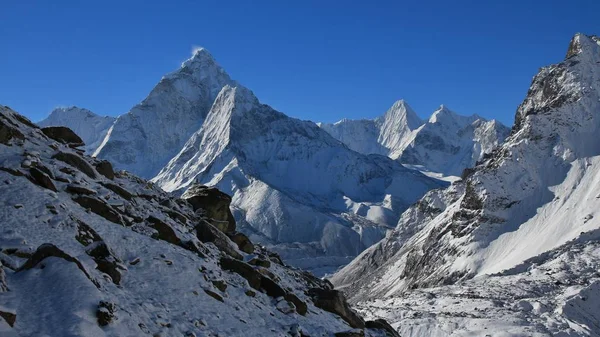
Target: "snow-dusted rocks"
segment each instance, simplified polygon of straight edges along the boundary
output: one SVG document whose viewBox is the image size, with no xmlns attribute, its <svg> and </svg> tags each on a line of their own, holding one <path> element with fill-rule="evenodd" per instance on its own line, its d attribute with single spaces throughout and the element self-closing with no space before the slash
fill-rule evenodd
<svg viewBox="0 0 600 337">
<path fill-rule="evenodd" d="M 525 296 L 549 296 L 550 304 L 511 302 L 510 307 L 523 312 L 536 312 L 539 317 L 547 310 L 553 311 L 552 317 L 559 316 L 554 323 L 546 316 L 543 327 L 534 329 L 542 335 L 561 332 L 567 335 L 597 335 L 597 325 L 587 318 L 579 316 L 583 309 L 559 309 L 564 298 L 574 306 L 587 306 L 575 298 L 597 291 L 595 284 L 600 278 L 599 274 L 586 271 L 598 269 L 596 246 L 600 224 L 596 213 L 600 204 L 600 146 L 596 136 L 600 130 L 600 38 L 577 34 L 571 43 L 567 59 L 558 64 L 543 68 L 534 78 L 526 98 L 517 110 L 515 125 L 505 143 L 488 155 L 460 181 L 444 191 L 432 191 L 403 214 L 394 233 L 377 245 L 369 249 L 332 278 L 334 284 L 345 289 L 354 301 L 371 300 L 406 293 L 411 289 L 456 284 L 456 291 L 466 292 L 470 284 L 505 283 L 511 284 L 484 286 L 485 292 L 502 291 L 515 295 L 520 289 L 508 289 L 518 278 L 530 288 Z M 579 287 L 544 287 L 545 282 L 555 282 L 556 286 L 564 284 L 559 275 L 551 277 L 539 276 L 547 270 L 536 265 L 554 258 L 556 250 L 566 253 L 565 258 L 584 262 L 589 267 L 571 269 L 572 277 L 582 279 Z M 453 288 L 443 287 L 434 291 L 434 297 Z M 414 331 L 434 335 L 430 327 Z M 511 282 L 499 276 L 514 275 Z M 435 333 L 445 337 L 439 325 Z M 531 325 L 527 314 L 527 323 L 521 322 L 516 325 Z M 471 324 L 474 320 L 466 320 L 460 325 Z"/>
<path fill-rule="evenodd" d="M 180 69 L 163 77 L 146 98 L 127 113 L 118 117 L 94 155 L 110 161 L 119 169 L 124 169 L 148 179 L 153 177 L 179 152 L 190 136 L 200 128 L 216 97 L 224 86 L 236 84 L 205 49 L 198 49 L 191 58 L 182 64 Z"/>
<path fill-rule="evenodd" d="M 62 126 L 67 127 L 75 132 L 82 139 L 85 144 L 85 152 L 91 155 L 100 144 L 105 137 L 109 129 L 115 120 L 115 117 L 103 116 L 99 116 L 88 110 L 72 106 L 74 107 L 58 108 L 53 110 L 47 118 L 37 123 L 40 127 L 45 127 Z"/>
<path fill-rule="evenodd" d="M 373 120 L 349 120 L 345 119 L 333 124 L 319 124 L 319 126 L 352 149 L 363 154 L 382 154 L 428 172 L 439 173 L 448 176 L 460 176 L 465 168 L 470 168 L 487 153 L 502 142 L 508 135 L 510 130 L 495 120 L 489 121 L 475 115 L 467 117 L 458 115 L 442 105 L 427 121 L 422 121 L 404 100 L 399 100 L 384 115 Z"/>
<path fill-rule="evenodd" d="M 308 293 L 331 289 L 330 284 L 305 272 L 283 265 L 277 255 L 256 245 L 249 253 L 241 250 L 188 202 L 174 197 L 151 183 L 123 171 L 113 173 L 112 179 L 95 171 L 99 161 L 46 136 L 40 129 L 6 107 L 0 106 L 0 253 L 0 336 L 138 336 L 145 335 L 176 336 L 254 336 L 289 335 L 329 336 L 352 329 L 346 318 L 316 306 Z M 385 336 L 385 331 L 363 326 L 358 329 L 367 336 Z M 200 233 L 199 227 L 211 229 L 220 241 L 208 239 Z M 33 171 L 44 175 L 55 187 L 41 186 Z M 58 153 L 68 154 L 65 161 L 56 157 Z M 211 209 L 211 200 L 204 199 L 206 209 Z"/>
</svg>

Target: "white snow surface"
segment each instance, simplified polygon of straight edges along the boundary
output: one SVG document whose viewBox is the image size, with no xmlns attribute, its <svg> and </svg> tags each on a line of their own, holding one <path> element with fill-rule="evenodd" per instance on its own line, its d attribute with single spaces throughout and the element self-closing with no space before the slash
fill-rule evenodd
<svg viewBox="0 0 600 337">
<path fill-rule="evenodd" d="M 542 68 L 534 78 L 527 96 L 517 111 L 515 125 L 505 143 L 490 154 L 462 180 L 454 183 L 448 189 L 432 191 L 403 214 L 394 232 L 364 252 L 332 278 L 333 283 L 346 291 L 353 301 L 366 303 L 364 309 L 376 316 L 393 317 L 403 336 L 431 335 L 436 336 L 551 336 L 599 336 L 599 311 L 597 299 L 586 300 L 598 293 L 598 235 L 600 223 L 597 211 L 600 205 L 600 146 L 596 136 L 600 129 L 600 38 L 578 34 L 572 39 L 566 59 L 558 64 Z M 497 292 L 510 302 L 499 305 L 510 309 L 493 308 Z M 421 291 L 414 288 L 435 293 L 431 302 L 420 301 Z M 429 311 L 425 320 L 413 311 Z M 408 322 L 402 320 L 407 313 L 416 319 Z M 551 272 L 542 263 L 557 265 Z"/>
<path fill-rule="evenodd" d="M 284 289 L 308 304 L 306 316 L 298 314 L 291 303 L 251 288 L 244 277 L 221 268 L 219 261 L 226 255 L 211 243 L 204 244 L 197 239 L 193 229 L 199 219 L 187 202 L 176 199 L 153 184 L 122 171 L 112 180 L 99 174 L 92 168 L 94 179 L 73 166 L 52 157 L 59 151 L 76 156 L 93 167 L 97 161 L 46 137 L 40 130 L 6 107 L 0 106 L 0 127 L 16 128 L 23 137 L 14 136 L 7 142 L 0 143 L 0 272 L 0 336 L 53 336 L 70 337 L 135 336 L 293 336 L 330 336 L 334 333 L 352 329 L 340 317 L 315 307 L 304 292 L 310 287 L 321 286 L 326 283 L 298 270 L 272 262 L 270 267 L 253 267 L 264 272 Z M 72 199 L 78 194 L 67 190 L 68 185 L 78 185 L 86 193 L 115 210 L 122 224 L 118 224 L 81 206 Z M 74 260 L 48 256 L 28 269 L 20 269 L 36 249 L 44 243 L 53 244 Z M 103 272 L 91 251 L 104 243 L 107 253 L 121 275 L 120 282 Z M 170 228 L 181 244 L 163 241 L 146 219 L 150 216 L 157 218 Z M 114 317 L 108 325 L 101 327 L 97 321 L 97 311 L 109 312 L 98 307 L 101 300 L 113 304 Z M 46 172 L 57 191 L 32 183 L 27 176 L 36 169 Z M 107 188 L 108 184 L 113 184 L 131 193 L 130 199 Z M 267 252 L 259 247 L 253 255 L 238 251 L 245 261 Z M 16 314 L 16 320 L 13 327 L 3 317 L 7 314 Z M 381 331 L 366 330 L 366 336 L 381 336 Z M 196 245 L 197 252 L 190 248 L 188 244 Z M 217 287 L 218 281 L 227 288 Z"/>
<path fill-rule="evenodd" d="M 84 141 L 85 145 L 84 150 L 89 154 L 93 154 L 104 139 L 108 131 L 114 122 L 116 118 L 109 116 L 100 116 L 86 109 L 73 106 L 69 107 L 61 107 L 53 110 L 48 117 L 36 123 L 41 127 L 56 126 L 64 126 L 69 128 L 75 132 Z"/>
<path fill-rule="evenodd" d="M 488 121 L 476 115 L 470 116 L 461 116 L 451 111 L 443 105 L 431 115 L 428 121 L 422 121 L 403 99 L 395 103 L 384 115 L 373 120 L 354 120 L 344 119 L 333 124 L 318 123 L 319 126 L 352 149 L 363 154 L 379 154 L 388 156 L 393 159 L 398 159 L 405 164 L 422 167 L 425 172 L 437 173 L 443 176 L 460 176 L 465 168 L 473 167 L 484 155 L 503 142 L 508 135 L 509 128 L 494 120 Z"/>
</svg>

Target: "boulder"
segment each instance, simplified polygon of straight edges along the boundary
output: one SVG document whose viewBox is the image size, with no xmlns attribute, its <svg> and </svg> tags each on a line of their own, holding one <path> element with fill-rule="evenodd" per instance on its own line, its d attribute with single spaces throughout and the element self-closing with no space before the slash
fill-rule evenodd
<svg viewBox="0 0 600 337">
<path fill-rule="evenodd" d="M 35 267 L 39 263 L 45 259 L 49 257 L 55 257 L 63 259 L 69 262 L 75 263 L 80 270 L 85 274 L 88 279 L 92 280 L 90 276 L 83 266 L 80 261 L 61 250 L 53 244 L 46 243 L 39 246 L 34 253 L 17 271 L 18 272 L 31 269 Z"/>
<path fill-rule="evenodd" d="M 234 259 L 226 257 L 222 257 L 219 262 L 222 268 L 222 269 L 233 272 L 238 274 L 247 280 L 249 285 L 253 288 L 257 290 L 261 290 L 261 280 L 264 276 L 259 273 L 250 265 L 244 262 Z"/>
<path fill-rule="evenodd" d="M 95 195 L 97 192 L 80 185 L 70 184 L 66 187 L 66 191 L 72 194 L 91 195 Z"/>
<path fill-rule="evenodd" d="M 112 165 L 109 161 L 103 160 L 98 162 L 94 165 L 96 169 L 96 171 L 105 177 L 111 180 L 114 180 L 115 176 L 114 171 Z"/>
<path fill-rule="evenodd" d="M 250 254 L 254 253 L 255 248 L 251 241 L 249 239 L 245 234 L 238 232 L 236 232 L 232 234 L 228 234 L 229 238 L 237 245 L 240 250 L 248 254 Z"/>
<path fill-rule="evenodd" d="M 120 259 L 116 258 L 104 241 L 97 241 L 87 249 L 86 252 L 96 262 L 98 270 L 110 276 L 114 284 L 119 285 L 122 276 L 120 270 L 119 271 Z"/>
<path fill-rule="evenodd" d="M 97 321 L 100 326 L 105 326 L 111 323 L 115 318 L 116 304 L 104 301 L 100 301 L 96 313 Z"/>
<path fill-rule="evenodd" d="M 29 170 L 30 176 L 30 180 L 34 183 L 44 188 L 49 189 L 56 192 L 57 190 L 52 180 L 49 175 L 43 172 L 43 171 L 36 167 L 31 167 Z"/>
<path fill-rule="evenodd" d="M 344 296 L 343 293 L 337 290 L 317 288 L 310 288 L 307 294 L 312 298 L 314 305 L 326 311 L 334 313 L 338 315 L 348 323 L 351 327 L 361 329 L 365 327 L 365 323 L 363 319 L 351 309 Z"/>
<path fill-rule="evenodd" d="M 375 319 L 377 320 L 370 321 L 366 321 L 365 324 L 366 328 L 371 329 L 384 331 L 386 337 L 400 337 L 400 335 L 386 320 L 382 319 Z"/>
<path fill-rule="evenodd" d="M 8 124 L 1 120 L 0 121 L 0 143 L 7 145 L 9 144 L 9 141 L 16 138 L 17 139 L 23 140 L 24 139 L 24 135 L 16 128 Z"/>
<path fill-rule="evenodd" d="M 339 332 L 334 334 L 335 337 L 365 337 L 365 334 L 363 330 L 361 329 L 354 329 L 349 331 Z"/>
<path fill-rule="evenodd" d="M 123 225 L 122 219 L 119 213 L 109 205 L 103 201 L 93 197 L 80 195 L 72 199 L 76 202 L 81 206 L 103 217 L 108 220 L 117 224 Z"/>
<path fill-rule="evenodd" d="M 220 230 L 226 233 L 231 233 L 235 232 L 236 224 L 232 213 L 229 207 L 231 203 L 231 197 L 224 193 L 213 187 L 209 187 L 197 184 L 193 184 L 181 197 L 186 200 L 192 205 L 194 211 L 202 210 L 204 215 L 207 217 L 209 222 Z"/>
<path fill-rule="evenodd" d="M 84 246 L 88 246 L 94 242 L 102 240 L 100 236 L 88 225 L 80 220 L 76 219 L 77 225 L 77 231 L 76 240 Z"/>
<path fill-rule="evenodd" d="M 118 185 L 110 183 L 102 183 L 101 181 L 101 185 L 108 189 L 117 194 L 124 199 L 130 201 L 134 196 L 132 193 L 123 188 Z"/>
<path fill-rule="evenodd" d="M 252 265 L 259 266 L 266 268 L 268 268 L 272 265 L 271 264 L 270 260 L 265 259 L 260 257 L 256 257 L 247 262 Z"/>
<path fill-rule="evenodd" d="M 238 252 L 236 250 L 232 242 L 224 233 L 217 229 L 209 223 L 205 221 L 201 221 L 195 228 L 197 237 L 203 243 L 212 242 L 220 250 L 225 253 L 237 259 L 242 259 L 242 255 Z"/>
<path fill-rule="evenodd" d="M 181 245 L 181 241 L 171 226 L 162 221 L 154 216 L 151 216 L 146 219 L 150 224 L 149 226 L 157 231 L 155 238 L 177 245 Z"/>
<path fill-rule="evenodd" d="M 85 145 L 82 139 L 74 132 L 70 129 L 66 127 L 60 126 L 53 126 L 49 127 L 45 127 L 40 130 L 48 137 L 52 139 L 61 143 L 66 144 L 72 147 L 76 147 Z"/>
<path fill-rule="evenodd" d="M 4 319 L 6 322 L 10 327 L 14 327 L 14 325 L 16 321 L 16 314 L 12 312 L 1 310 L 0 311 L 0 318 Z"/>
<path fill-rule="evenodd" d="M 52 158 L 63 162 L 73 167 L 78 169 L 89 177 L 95 180 L 96 174 L 94 168 L 84 159 L 78 155 L 72 153 L 64 152 L 57 152 Z"/>
<path fill-rule="evenodd" d="M 206 294 L 221 302 L 225 302 L 224 301 L 223 297 L 219 294 L 207 289 L 203 289 Z"/>
<path fill-rule="evenodd" d="M 301 315 L 306 315 L 308 309 L 307 304 L 296 296 L 295 294 L 291 293 L 286 293 L 284 296 L 285 299 L 295 305 L 297 313 Z"/>
</svg>

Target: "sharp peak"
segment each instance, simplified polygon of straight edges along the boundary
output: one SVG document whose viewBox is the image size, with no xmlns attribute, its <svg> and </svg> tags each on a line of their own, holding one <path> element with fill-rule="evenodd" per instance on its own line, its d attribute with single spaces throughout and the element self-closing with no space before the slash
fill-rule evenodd
<svg viewBox="0 0 600 337">
<path fill-rule="evenodd" d="M 593 57 L 600 57 L 600 37 L 595 35 L 588 35 L 581 33 L 576 33 L 571 40 L 567 52 L 566 57 L 567 59 L 574 56 L 583 54 L 587 54 Z"/>
</svg>

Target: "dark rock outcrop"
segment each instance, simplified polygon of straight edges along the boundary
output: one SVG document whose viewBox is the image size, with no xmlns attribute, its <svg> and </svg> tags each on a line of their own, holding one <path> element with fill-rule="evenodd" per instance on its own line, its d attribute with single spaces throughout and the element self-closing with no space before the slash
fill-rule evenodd
<svg viewBox="0 0 600 337">
<path fill-rule="evenodd" d="M 101 160 L 94 165 L 96 169 L 96 171 L 105 177 L 111 180 L 114 180 L 115 176 L 113 168 L 111 163 L 105 160 Z"/>
<path fill-rule="evenodd" d="M 233 233 L 236 228 L 235 220 L 229 207 L 231 203 L 231 197 L 215 188 L 196 184 L 188 189 L 182 196 L 182 198 L 188 201 L 192 206 L 195 211 L 201 210 L 208 219 L 211 224 L 220 230 L 226 233 Z"/>
<path fill-rule="evenodd" d="M 60 126 L 53 126 L 49 127 L 45 127 L 40 130 L 48 137 L 54 140 L 70 146 L 71 147 L 77 147 L 85 145 L 82 139 L 74 132 L 70 129 L 66 127 Z"/>
<path fill-rule="evenodd" d="M 264 276 L 259 273 L 250 265 L 244 262 L 238 260 L 225 257 L 223 257 L 218 261 L 222 269 L 233 272 L 238 274 L 247 280 L 249 285 L 253 288 L 257 290 L 261 290 L 261 281 Z"/>
<path fill-rule="evenodd" d="M 254 251 L 254 246 L 247 236 L 245 234 L 238 232 L 232 234 L 228 234 L 229 238 L 237 245 L 240 250 L 248 254 L 252 254 Z"/>
<path fill-rule="evenodd" d="M 147 220 L 150 224 L 149 226 L 157 231 L 155 238 L 161 240 L 177 245 L 181 245 L 181 241 L 171 226 L 159 219 L 153 216 L 149 216 Z"/>
<path fill-rule="evenodd" d="M 386 335 L 386 337 L 400 337 L 400 335 L 388 322 L 383 319 L 375 319 L 377 320 L 370 321 L 366 321 L 365 324 L 366 328 L 376 330 L 383 330 Z"/>
<path fill-rule="evenodd" d="M 14 327 L 16 320 L 17 315 L 11 312 L 0 310 L 0 318 L 4 319 L 10 327 Z"/>
<path fill-rule="evenodd" d="M 337 290 L 329 290 L 318 288 L 310 288 L 307 294 L 312 298 L 314 305 L 326 311 L 334 313 L 338 315 L 347 322 L 352 327 L 361 329 L 365 327 L 365 322 L 360 316 L 353 311 L 347 302 L 343 293 Z"/>
<path fill-rule="evenodd" d="M 87 249 L 86 253 L 93 258 L 97 265 L 97 269 L 102 272 L 110 276 L 114 284 L 119 285 L 121 279 L 120 264 L 120 260 L 114 256 L 114 255 L 104 241 L 95 242 L 95 243 Z"/>
<path fill-rule="evenodd" d="M 110 183 L 101 183 L 101 185 L 108 189 L 117 194 L 121 197 L 126 200 L 131 201 L 134 196 L 133 194 L 120 186 Z"/>
<path fill-rule="evenodd" d="M 99 199 L 92 197 L 80 195 L 72 199 L 83 207 L 97 214 L 110 221 L 121 225 L 123 224 L 122 219 L 118 212 L 109 205 L 103 201 Z"/>
<path fill-rule="evenodd" d="M 92 280 L 90 276 L 83 266 L 80 261 L 61 250 L 53 244 L 46 243 L 39 246 L 34 253 L 17 271 L 21 271 L 28 270 L 34 268 L 38 264 L 45 259 L 49 257 L 55 257 L 63 259 L 69 262 L 75 263 L 80 270 L 85 274 L 88 279 Z"/>
<path fill-rule="evenodd" d="M 36 167 L 31 167 L 29 171 L 30 175 L 31 181 L 40 186 L 44 188 L 49 189 L 56 192 L 57 190 L 52 180 L 49 175 L 43 172 L 43 171 Z"/>
<path fill-rule="evenodd" d="M 97 193 L 96 191 L 92 190 L 80 185 L 69 184 L 66 188 L 66 191 L 73 194 L 89 195 L 93 195 Z"/>
<path fill-rule="evenodd" d="M 212 242 L 220 250 L 233 257 L 237 259 L 241 259 L 242 257 L 240 253 L 234 248 L 233 243 L 225 234 L 213 226 L 209 223 L 205 221 L 201 221 L 196 227 L 196 233 L 197 237 L 200 241 L 205 243 Z"/>
<path fill-rule="evenodd" d="M 73 167 L 78 169 L 92 179 L 96 179 L 96 173 L 94 169 L 88 162 L 78 155 L 72 153 L 64 152 L 57 152 L 52 158 L 63 162 Z"/>
<path fill-rule="evenodd" d="M 115 313 L 116 309 L 116 304 L 104 301 L 100 301 L 96 313 L 97 321 L 100 326 L 105 326 L 109 324 L 116 319 Z"/>
<path fill-rule="evenodd" d="M 0 120 L 0 143 L 7 145 L 9 144 L 9 141 L 16 138 L 17 139 L 23 140 L 24 139 L 24 135 L 16 128 L 10 125 L 2 120 Z"/>
</svg>

